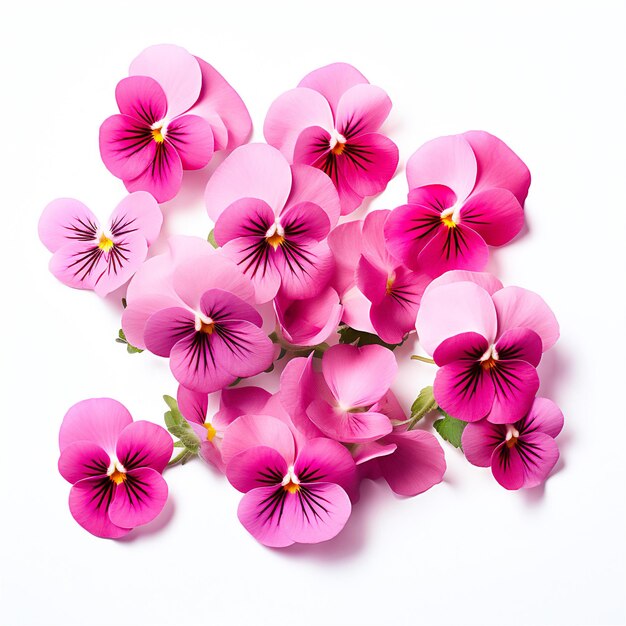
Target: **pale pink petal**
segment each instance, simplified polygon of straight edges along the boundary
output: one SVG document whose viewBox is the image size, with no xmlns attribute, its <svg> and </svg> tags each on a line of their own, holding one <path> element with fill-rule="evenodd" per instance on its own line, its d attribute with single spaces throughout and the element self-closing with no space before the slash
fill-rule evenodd
<svg viewBox="0 0 626 626">
<path fill-rule="evenodd" d="M 101 446 L 89 441 L 77 441 L 64 447 L 60 456 L 58 463 L 58 468 L 61 475 L 69 482 L 73 484 L 82 479 L 100 476 L 106 476 L 110 463 L 110 457 Z"/>
<path fill-rule="evenodd" d="M 196 115 L 186 115 L 173 119 L 167 126 L 166 141 L 173 145 L 181 159 L 183 170 L 195 170 L 205 167 L 212 158 L 214 149 L 214 137 L 210 124 L 204 119 Z"/>
<path fill-rule="evenodd" d="M 363 222 L 359 220 L 341 224 L 332 230 L 328 237 L 328 243 L 335 259 L 335 275 L 333 281 L 333 285 L 342 296 L 349 288 L 355 284 L 355 273 L 358 261 L 361 255 L 362 239 L 362 228 Z"/>
<path fill-rule="evenodd" d="M 516 422 L 525 416 L 529 411 L 539 387 L 539 379 L 536 369 L 526 361 L 518 360 L 509 360 L 507 361 L 498 361 L 495 367 L 489 370 L 495 390 L 495 395 L 492 409 L 487 418 L 490 422 L 498 424 L 508 424 Z"/>
<path fill-rule="evenodd" d="M 528 362 L 536 368 L 541 360 L 542 352 L 542 344 L 541 339 L 537 333 L 527 328 L 515 328 L 506 331 L 501 335 L 495 345 L 499 360 L 521 359 Z"/>
<path fill-rule="evenodd" d="M 325 482 L 338 484 L 350 494 L 356 487 L 356 469 L 354 460 L 346 447 L 335 441 L 320 437 L 308 440 L 299 452 L 294 467 L 294 472 L 301 483 Z"/>
<path fill-rule="evenodd" d="M 544 433 L 551 437 L 556 438 L 562 430 L 564 422 L 563 413 L 553 401 L 542 397 L 536 397 L 528 414 L 520 425 L 520 432 L 528 433 L 536 431 Z"/>
<path fill-rule="evenodd" d="M 486 420 L 467 424 L 463 431 L 462 438 L 462 449 L 468 461 L 476 466 L 485 467 L 490 467 L 493 454 L 496 448 L 506 440 L 506 427 L 502 425 L 493 424 Z"/>
<path fill-rule="evenodd" d="M 504 487 L 509 490 L 516 490 L 523 487 L 525 479 L 525 472 L 523 463 L 516 446 L 510 448 L 503 442 L 494 450 L 491 462 L 492 472 L 496 480 Z"/>
<path fill-rule="evenodd" d="M 59 445 L 61 452 L 70 444 L 80 441 L 92 442 L 104 449 L 108 454 L 113 454 L 119 435 L 125 427 L 132 423 L 132 417 L 126 408 L 118 401 L 108 398 L 95 398 L 84 400 L 72 406 L 65 415 L 59 433 Z"/>
<path fill-rule="evenodd" d="M 295 88 L 284 93 L 271 104 L 266 116 L 263 128 L 263 133 L 267 143 L 279 149 L 289 161 L 293 161 L 293 155 L 296 142 L 300 133 L 305 129 L 312 126 L 318 126 L 329 131 L 334 127 L 332 111 L 327 100 L 319 92 L 306 88 Z"/>
<path fill-rule="evenodd" d="M 144 335 L 146 324 L 151 315 L 163 309 L 181 306 L 180 299 L 167 294 L 153 294 L 130 300 L 127 307 L 123 312 L 121 321 L 123 331 L 128 342 L 135 347 L 142 349 L 146 349 L 146 347 Z M 145 262 L 140 271 L 146 264 Z"/>
<path fill-rule="evenodd" d="M 179 410 L 185 419 L 196 424 L 203 425 L 207 419 L 208 401 L 208 394 L 194 391 L 179 384 L 177 394 L 177 402 Z"/>
<path fill-rule="evenodd" d="M 361 256 L 356 271 L 356 285 L 372 304 L 379 304 L 387 297 L 387 291 L 389 275 L 388 271 L 372 264 L 365 256 Z"/>
<path fill-rule="evenodd" d="M 71 242 L 83 241 L 95 243 L 100 227 L 99 221 L 90 209 L 80 201 L 70 198 L 58 198 L 47 205 L 42 213 L 38 225 L 39 237 L 43 244 L 53 253 L 63 246 Z"/>
<path fill-rule="evenodd" d="M 127 234 L 136 232 L 145 238 L 149 246 L 157 239 L 160 232 L 163 220 L 163 215 L 156 201 L 152 195 L 143 191 L 138 191 L 127 196 L 120 202 L 114 210 L 109 220 L 109 229 L 113 236 L 114 240 Z"/>
<path fill-rule="evenodd" d="M 465 332 L 476 332 L 486 338 L 488 342 L 494 342 L 496 334 L 497 322 L 495 307 L 491 297 L 487 291 L 477 284 L 469 282 L 456 282 L 427 289 L 422 297 L 417 317 L 417 329 L 420 343 L 429 354 L 433 354 L 438 345 L 447 338 Z"/>
<path fill-rule="evenodd" d="M 391 100 L 384 90 L 376 86 L 368 84 L 360 84 L 352 87 L 341 96 L 337 108 L 335 127 L 346 139 L 366 133 L 377 131 L 388 116 L 392 106 Z"/>
<path fill-rule="evenodd" d="M 397 263 L 391 256 L 388 251 L 385 236 L 385 224 L 392 212 L 388 210 L 378 210 L 368 213 L 363 223 L 363 227 L 362 234 L 363 240 L 362 244 L 363 248 L 362 253 L 366 259 L 376 266 L 390 270 L 396 267 Z"/>
<path fill-rule="evenodd" d="M 116 455 L 123 466 L 129 472 L 138 468 L 148 467 L 158 472 L 162 472 L 171 458 L 173 449 L 172 437 L 165 429 L 158 425 L 147 421 L 139 420 L 129 425 L 121 432 L 116 445 Z"/>
<path fill-rule="evenodd" d="M 167 98 L 168 108 L 167 113 L 170 118 L 180 115 L 189 109 L 198 99 L 202 83 L 202 76 L 200 67 L 195 57 L 181 47 L 169 44 L 161 44 L 148 47 L 137 56 L 130 65 L 129 74 L 133 76 L 149 76 L 156 80 L 163 89 Z"/>
<path fill-rule="evenodd" d="M 205 191 L 205 202 L 209 216 L 215 222 L 223 211 L 234 202 L 242 198 L 256 198 L 264 201 L 276 212 L 282 209 L 290 193 L 292 181 L 290 166 L 284 156 L 275 148 L 265 144 L 254 143 L 239 147 L 219 166 L 211 177 Z"/>
<path fill-rule="evenodd" d="M 254 386 L 238 386 L 231 388 L 226 388 L 221 391 L 219 411 L 214 415 L 213 424 L 217 427 L 224 428 L 233 422 L 236 418 L 246 414 L 261 414 L 272 396 L 267 390 Z"/>
<path fill-rule="evenodd" d="M 387 444 L 396 444 L 396 450 L 391 455 L 382 455 L 378 457 L 378 462 L 382 475 L 395 493 L 404 496 L 414 496 L 424 492 L 442 481 L 446 468 L 445 456 L 442 448 L 435 436 L 430 433 L 418 429 L 408 431 L 394 431 L 382 440 Z"/>
<path fill-rule="evenodd" d="M 246 530 L 262 544 L 271 547 L 285 547 L 294 543 L 287 533 L 284 522 L 280 513 L 281 507 L 284 511 L 283 501 L 287 493 L 282 486 L 260 487 L 252 490 L 245 494 L 240 502 L 237 513 L 238 518 Z"/>
<path fill-rule="evenodd" d="M 287 424 L 273 416 L 258 414 L 247 414 L 238 418 L 229 425 L 225 432 L 222 445 L 222 456 L 227 466 L 233 458 L 246 450 L 260 446 L 266 446 L 277 451 L 288 464 L 292 464 L 295 456 L 294 438 Z"/>
<path fill-rule="evenodd" d="M 160 310 L 155 313 L 147 320 L 144 332 L 144 341 L 146 348 L 155 354 L 167 358 L 176 344 L 182 339 L 188 337 L 192 339 L 195 335 L 195 315 L 179 306 Z"/>
<path fill-rule="evenodd" d="M 307 87 L 321 93 L 329 103 L 333 112 L 337 111 L 340 97 L 349 89 L 355 85 L 363 83 L 368 83 L 367 79 L 355 68 L 349 64 L 340 62 L 331 64 L 314 70 L 303 78 L 298 85 L 298 87 Z"/>
<path fill-rule="evenodd" d="M 379 401 L 372 406 L 373 411 L 382 413 L 387 416 L 391 420 L 395 420 L 399 422 L 405 421 L 407 417 L 406 413 L 404 409 L 393 392 L 389 390 Z"/>
<path fill-rule="evenodd" d="M 244 493 L 259 487 L 266 487 L 270 485 L 280 485 L 288 470 L 286 461 L 277 450 L 266 446 L 255 446 L 239 453 L 230 459 L 227 465 L 226 474 L 229 481 L 235 488 Z"/>
<path fill-rule="evenodd" d="M 475 155 L 469 142 L 461 134 L 436 138 L 421 146 L 407 161 L 406 170 L 409 189 L 429 185 L 444 185 L 453 190 L 459 200 L 463 200 L 469 195 L 473 188 L 477 177 L 477 164 Z"/>
<path fill-rule="evenodd" d="M 106 477 L 87 478 L 78 482 L 72 487 L 69 497 L 69 506 L 71 514 L 80 526 L 95 536 L 105 538 L 118 538 L 127 534 L 132 528 L 124 528 L 114 524 L 110 519 L 108 512 L 109 506 L 113 499 L 115 491 L 115 483 Z"/>
<path fill-rule="evenodd" d="M 212 320 L 218 325 L 223 322 L 233 320 L 240 320 L 249 322 L 260 328 L 263 322 L 261 316 L 255 308 L 237 296 L 228 291 L 220 289 L 211 289 L 203 294 L 200 303 L 200 309 L 203 314 Z"/>
<path fill-rule="evenodd" d="M 124 481 L 117 486 L 113 500 L 109 508 L 109 517 L 114 524 L 124 527 L 132 528 L 149 523 L 159 515 L 165 505 L 168 495 L 168 489 L 167 484 L 160 473 L 148 467 L 139 467 L 128 472 Z"/>
<path fill-rule="evenodd" d="M 121 114 L 130 116 L 150 126 L 164 118 L 167 111 L 167 101 L 164 91 L 157 81 L 147 76 L 131 76 L 122 80 L 117 84 L 115 92 L 116 101 Z"/>
<path fill-rule="evenodd" d="M 356 286 L 346 292 L 340 299 L 344 308 L 342 316 L 342 322 L 354 329 L 373 334 L 377 333 L 371 321 L 371 303 Z"/>
<path fill-rule="evenodd" d="M 553 346 L 559 336 L 559 325 L 552 311 L 542 298 L 534 292 L 518 287 L 507 287 L 494 294 L 493 299 L 498 319 L 498 331 L 499 335 L 510 329 L 519 327 L 528 328 L 535 331 L 541 337 L 544 352 Z"/>
<path fill-rule="evenodd" d="M 521 160 L 506 144 L 496 137 L 484 131 L 470 131 L 462 134 L 471 146 L 476 157 L 478 173 L 473 193 L 477 193 L 483 190 L 496 187 L 506 189 L 513 193 L 521 206 L 523 206 L 530 186 L 530 173 L 527 167 Z"/>
<path fill-rule="evenodd" d="M 368 345 L 360 347 L 343 344 L 337 344 L 326 351 L 322 360 L 322 369 L 325 380 L 337 401 L 343 405 L 352 408 L 369 406 L 380 399 L 389 389 L 396 375 L 398 367 L 393 352 L 382 346 L 376 345 Z"/>
<path fill-rule="evenodd" d="M 487 272 L 475 272 L 464 270 L 452 270 L 432 280 L 425 291 L 429 292 L 440 286 L 460 282 L 472 282 L 480 286 L 491 295 L 503 288 L 501 281 L 493 275 Z"/>
</svg>

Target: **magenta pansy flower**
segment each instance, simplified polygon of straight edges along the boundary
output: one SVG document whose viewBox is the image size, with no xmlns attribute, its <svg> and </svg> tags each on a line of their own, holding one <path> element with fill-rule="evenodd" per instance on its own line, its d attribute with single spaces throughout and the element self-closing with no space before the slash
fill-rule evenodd
<svg viewBox="0 0 626 626">
<path fill-rule="evenodd" d="M 562 412 L 554 402 L 545 398 L 538 397 L 534 401 L 527 415 L 517 422 L 509 424 L 493 424 L 485 420 L 467 425 L 462 436 L 463 450 L 467 458 L 472 464 L 483 467 L 491 467 L 493 475 L 502 486 L 510 490 L 534 487 L 544 482 L 554 467 L 559 457 L 559 452 L 555 439 L 562 429 L 564 420 Z"/>
<path fill-rule="evenodd" d="M 322 438 L 310 439 L 297 449 L 292 433 L 286 424 L 275 417 L 264 415 L 239 417 L 230 427 L 227 436 L 237 441 L 240 451 L 232 456 L 227 464 L 226 475 L 233 486 L 245 494 L 238 508 L 238 517 L 246 529 L 262 544 L 272 547 L 283 547 L 296 543 L 316 543 L 333 538 L 342 530 L 351 512 L 351 502 L 348 493 L 354 489 L 356 478 L 355 463 L 346 448 L 337 442 Z"/>
<path fill-rule="evenodd" d="M 63 420 L 59 435 L 60 456 L 58 465 L 61 475 L 73 485 L 69 497 L 70 511 L 75 520 L 85 529 L 98 537 L 119 538 L 135 527 L 149 523 L 162 511 L 168 496 L 167 485 L 161 474 L 172 456 L 173 444 L 171 437 L 161 426 L 145 421 L 134 422 L 126 408 L 117 401 L 107 398 L 95 398 L 80 402 L 70 408 Z"/>
<path fill-rule="evenodd" d="M 209 398 L 208 394 L 191 390 L 179 385 L 177 399 L 179 409 L 184 418 L 188 421 L 200 441 L 200 449 L 199 454 L 201 458 L 221 471 L 225 472 L 225 464 L 222 459 L 221 447 L 226 429 L 237 417 L 249 413 L 253 414 L 262 413 L 271 397 L 270 393 L 263 389 L 254 386 L 229 388 L 222 389 L 220 396 L 220 408 L 210 420 L 208 414 Z"/>
<path fill-rule="evenodd" d="M 60 198 L 53 201 L 45 208 L 40 219 L 38 228 L 41 241 L 53 254 L 50 264 L 50 271 L 63 283 L 73 288 L 94 290 L 99 296 L 104 296 L 126 283 L 138 269 L 146 258 L 148 248 L 159 235 L 163 218 L 158 205 L 150 193 L 136 192 L 125 197 L 114 210 L 104 227 L 91 210 L 78 200 L 67 198 Z"/>
<path fill-rule="evenodd" d="M 333 270 L 333 259 L 325 239 L 339 217 L 339 200 L 335 189 L 327 177 L 314 168 L 303 165 L 291 166 L 278 150 L 265 144 L 249 144 L 234 151 L 215 172 L 207 185 L 205 199 L 209 215 L 215 222 L 215 239 L 227 255 L 234 260 L 254 285 L 258 302 L 268 302 L 279 292 L 290 299 L 303 299 L 315 296 L 324 288 Z"/>
<path fill-rule="evenodd" d="M 417 318 L 417 329 L 421 344 L 439 366 L 433 387 L 435 398 L 440 407 L 456 418 L 469 422 L 478 421 L 485 417 L 492 423 L 509 424 L 521 419 L 529 410 L 539 386 L 539 380 L 536 370 L 543 352 L 551 347 L 559 336 L 558 324 L 551 310 L 536 293 L 517 287 L 504 287 L 492 275 L 458 271 L 445 274 L 429 285 L 422 299 Z"/>
<path fill-rule="evenodd" d="M 207 165 L 216 150 L 236 147 L 245 141 L 250 133 L 251 123 L 247 109 L 235 91 L 212 66 L 177 46 L 164 44 L 147 48 L 131 63 L 129 76 L 118 83 L 115 96 L 120 113 L 105 120 L 100 129 L 100 150 L 103 161 L 109 171 L 122 180 L 129 191 L 144 190 L 152 193 L 159 203 L 174 197 L 180 189 L 183 170 L 199 169 Z"/>
<path fill-rule="evenodd" d="M 488 246 L 500 246 L 510 241 L 520 232 L 524 221 L 523 207 L 530 183 L 530 173 L 525 165 L 509 147 L 497 138 L 483 131 L 472 131 L 459 135 L 442 137 L 428 142 L 415 152 L 407 163 L 407 177 L 409 185 L 408 203 L 395 209 L 386 224 L 385 234 L 391 253 L 411 269 L 421 270 L 435 276 L 454 269 L 483 270 L 489 257 Z"/>
<path fill-rule="evenodd" d="M 370 84 L 358 70 L 346 63 L 335 63 L 313 71 L 300 82 L 297 88 L 288 91 L 275 100 L 268 111 L 264 125 L 264 135 L 267 142 L 280 150 L 290 162 L 311 165 L 322 170 L 331 178 L 340 195 L 342 215 L 350 213 L 360 205 L 364 197 L 371 196 L 383 191 L 395 172 L 398 162 L 398 147 L 386 136 L 378 132 L 389 113 L 392 105 L 390 99 L 382 89 Z"/>
</svg>

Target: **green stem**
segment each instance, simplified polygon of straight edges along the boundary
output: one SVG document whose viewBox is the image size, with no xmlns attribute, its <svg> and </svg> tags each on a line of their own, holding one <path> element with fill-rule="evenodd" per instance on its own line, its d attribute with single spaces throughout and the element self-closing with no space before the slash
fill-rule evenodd
<svg viewBox="0 0 626 626">
<path fill-rule="evenodd" d="M 184 449 L 175 457 L 167 464 L 167 467 L 172 467 L 180 463 L 183 463 L 194 454 L 187 449 Z"/>
<path fill-rule="evenodd" d="M 424 362 L 424 363 L 435 364 L 434 360 L 430 358 L 418 355 L 412 355 L 410 358 L 413 360 Z"/>
</svg>

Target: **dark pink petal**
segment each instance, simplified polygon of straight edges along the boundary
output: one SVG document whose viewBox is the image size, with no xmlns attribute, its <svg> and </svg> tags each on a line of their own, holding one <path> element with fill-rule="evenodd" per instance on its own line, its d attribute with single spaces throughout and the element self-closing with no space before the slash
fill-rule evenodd
<svg viewBox="0 0 626 626">
<path fill-rule="evenodd" d="M 470 131 L 462 134 L 471 146 L 476 158 L 478 172 L 473 194 L 493 187 L 507 189 L 513 193 L 522 207 L 524 203 L 530 184 L 530 172 L 523 162 L 506 144 L 496 137 L 484 131 Z"/>
<path fill-rule="evenodd" d="M 249 138 L 252 128 L 252 123 L 247 109 L 241 98 L 232 86 L 209 64 L 196 56 L 202 75 L 202 85 L 200 94 L 195 104 L 189 112 L 204 118 L 208 120 L 213 128 L 215 139 L 215 150 L 233 149 L 244 143 Z"/>
<path fill-rule="evenodd" d="M 92 399 L 84 400 L 71 407 L 65 415 L 59 433 L 59 445 L 61 453 L 67 446 L 79 441 L 95 443 L 110 454 L 114 453 L 118 437 L 125 427 L 132 423 L 132 417 L 126 408 L 118 401 L 108 398 L 94 398 Z"/>
<path fill-rule="evenodd" d="M 468 461 L 474 465 L 482 467 L 489 467 L 491 464 L 492 456 L 496 448 L 506 440 L 506 426 L 493 424 L 486 420 L 482 420 L 478 422 L 468 424 L 463 431 L 462 438 L 462 445 L 463 451 Z"/>
<path fill-rule="evenodd" d="M 541 338 L 544 352 L 554 345 L 559 336 L 559 325 L 552 311 L 542 298 L 534 292 L 518 287 L 507 287 L 493 294 L 493 299 L 498 319 L 498 331 L 499 335 L 510 329 L 521 327 L 528 328 L 536 332 Z"/>
<path fill-rule="evenodd" d="M 553 401 L 542 397 L 536 397 L 528 414 L 521 422 L 516 425 L 519 429 L 520 433 L 524 434 L 537 431 L 548 435 L 553 438 L 556 438 L 563 428 L 564 420 L 563 413 Z"/>
<path fill-rule="evenodd" d="M 59 459 L 58 468 L 61 475 L 69 482 L 73 484 L 82 479 L 98 476 L 106 476 L 110 463 L 110 456 L 98 445 L 88 441 L 77 441 L 64 448 Z"/>
<path fill-rule="evenodd" d="M 177 402 L 179 410 L 185 419 L 196 424 L 204 425 L 207 417 L 208 401 L 208 394 L 191 390 L 179 384 L 177 395 Z"/>
<path fill-rule="evenodd" d="M 335 124 L 335 128 L 347 139 L 363 134 L 377 131 L 388 116 L 392 106 L 391 101 L 385 91 L 378 87 L 368 84 L 359 84 L 350 88 L 341 96 L 337 108 Z"/>
<path fill-rule="evenodd" d="M 127 196 L 120 202 L 114 210 L 109 220 L 109 228 L 115 240 L 131 233 L 137 233 L 144 237 L 149 245 L 156 240 L 160 232 L 163 220 L 163 216 L 158 204 L 152 195 L 143 191 L 138 191 Z"/>
<path fill-rule="evenodd" d="M 150 125 L 135 118 L 125 115 L 113 115 L 105 120 L 100 127 L 99 136 L 99 142 L 101 157 L 108 170 L 115 176 L 125 181 L 133 179 L 141 175 L 156 159 L 159 144 L 153 138 Z"/>
<path fill-rule="evenodd" d="M 486 339 L 478 333 L 472 332 L 467 332 L 456 335 L 445 340 L 438 346 L 433 355 L 436 364 L 440 367 L 460 360 L 465 360 L 472 363 L 478 362 L 488 349 L 489 345 Z"/>
<path fill-rule="evenodd" d="M 316 204 L 304 201 L 296 204 L 293 204 L 281 214 L 280 221 L 285 231 L 285 237 L 288 243 L 292 243 L 312 241 L 319 241 L 327 237 L 330 230 L 330 221 L 327 213 Z M 307 168 L 313 171 L 320 172 L 312 168 Z"/>
<path fill-rule="evenodd" d="M 378 457 L 378 462 L 382 475 L 395 493 L 405 496 L 414 496 L 423 492 L 442 481 L 446 468 L 446 464 L 443 449 L 435 437 L 430 433 L 418 429 L 408 431 L 395 431 L 383 438 L 384 444 L 396 444 L 396 450 L 391 454 Z"/>
<path fill-rule="evenodd" d="M 274 224 L 276 218 L 274 212 L 266 202 L 255 198 L 240 198 L 224 209 L 217 220 L 215 227 L 215 236 L 217 243 L 221 246 L 234 239 L 246 237 L 250 238 L 250 243 L 254 240 L 263 240 L 270 226 Z"/>
<path fill-rule="evenodd" d="M 195 170 L 205 167 L 212 158 L 214 149 L 214 138 L 212 128 L 208 121 L 196 115 L 186 115 L 173 119 L 167 126 L 166 141 L 173 145 L 181 159 L 183 170 Z"/>
<path fill-rule="evenodd" d="M 173 447 L 172 437 L 166 430 L 157 424 L 141 420 L 127 426 L 120 434 L 116 448 L 116 455 L 123 466 L 129 472 L 138 468 L 148 467 L 158 472 L 163 472 L 172 455 Z"/>
<path fill-rule="evenodd" d="M 176 344 L 183 338 L 193 338 L 195 334 L 195 316 L 189 311 L 180 307 L 173 307 L 158 311 L 148 318 L 144 333 L 144 339 L 147 349 L 160 356 L 168 357 Z"/>
<path fill-rule="evenodd" d="M 233 422 L 236 418 L 246 414 L 262 414 L 265 407 L 272 396 L 267 390 L 254 386 L 238 386 L 231 388 L 226 388 L 221 391 L 219 411 L 215 415 L 212 421 L 216 427 L 219 426 L 224 428 Z"/>
<path fill-rule="evenodd" d="M 124 527 L 133 528 L 150 522 L 157 517 L 165 505 L 168 495 L 168 489 L 167 484 L 158 471 L 147 467 L 139 467 L 128 472 L 124 481 L 117 486 L 113 500 L 109 508 L 109 517 L 114 524 Z"/>
<path fill-rule="evenodd" d="M 238 418 L 229 425 L 225 432 L 222 447 L 222 456 L 227 466 L 235 456 L 247 450 L 265 446 L 277 451 L 288 465 L 293 463 L 295 455 L 294 438 L 287 424 L 276 417 L 259 414 L 247 414 Z"/>
<path fill-rule="evenodd" d="M 301 164 L 318 168 L 325 172 L 331 179 L 335 186 L 337 185 L 337 170 L 335 157 L 330 150 L 331 135 L 328 130 L 320 126 L 311 126 L 304 129 L 298 136 L 294 145 L 293 160 L 293 164 Z"/>
<path fill-rule="evenodd" d="M 263 201 L 276 213 L 282 209 L 290 193 L 292 181 L 291 170 L 289 164 L 283 155 L 275 148 L 266 144 L 255 143 L 242 146 L 233 151 L 223 163 L 219 166 L 211 177 L 205 191 L 205 202 L 209 216 L 214 221 L 234 202 L 243 198 L 255 198 Z"/>
<path fill-rule="evenodd" d="M 301 483 L 311 483 L 324 482 L 337 484 L 350 493 L 356 488 L 356 469 L 354 460 L 346 447 L 337 442 L 324 438 L 315 438 L 307 441 L 303 448 L 299 451 L 294 466 L 294 472 Z"/>
<path fill-rule="evenodd" d="M 133 527 L 121 527 L 113 523 L 109 517 L 108 511 L 115 494 L 116 484 L 106 476 L 83 479 L 72 486 L 69 497 L 69 506 L 71 514 L 80 526 L 95 536 L 105 538 L 118 538 L 127 534 Z"/>
<path fill-rule="evenodd" d="M 252 490 L 246 493 L 240 502 L 237 513 L 239 520 L 249 533 L 262 544 L 271 547 L 284 547 L 294 543 L 286 531 L 285 524 L 281 523 L 285 508 L 284 502 L 288 493 L 283 487 L 279 486 L 261 487 Z"/>
<path fill-rule="evenodd" d="M 325 380 L 337 401 L 348 408 L 364 407 L 369 406 L 380 399 L 389 389 L 396 375 L 398 366 L 392 351 L 382 346 L 376 345 L 367 345 L 360 347 L 344 344 L 337 344 L 326 351 L 322 360 L 322 369 Z"/>
<path fill-rule="evenodd" d="M 129 179 L 124 178 L 124 184 L 129 191 L 146 191 L 152 194 L 158 202 L 162 203 L 171 199 L 177 194 L 181 187 L 183 167 L 181 159 L 174 146 L 165 141 L 160 143 L 153 142 L 156 146 L 153 159 L 144 171 L 135 178 Z"/>
<path fill-rule="evenodd" d="M 53 253 L 68 243 L 76 242 L 95 243 L 100 228 L 99 221 L 89 208 L 80 201 L 69 198 L 58 198 L 47 205 L 40 218 L 38 225 L 39 237 L 43 244 Z"/>
<path fill-rule="evenodd" d="M 504 245 L 514 238 L 520 231 L 524 222 L 524 211 L 515 197 L 509 190 L 493 188 L 472 195 L 465 203 L 461 209 L 460 216 L 462 223 L 467 224 L 481 236 L 487 244 L 494 246 Z"/>
<path fill-rule="evenodd" d="M 525 478 L 523 488 L 530 488 L 535 487 L 544 482 L 558 461 L 559 455 L 558 447 L 554 439 L 545 433 L 537 432 L 522 434 L 515 444 L 515 449 L 523 465 Z"/>
<path fill-rule="evenodd" d="M 373 441 L 391 432 L 392 425 L 389 419 L 383 414 L 371 411 L 359 412 L 350 412 L 342 410 L 338 406 L 333 406 L 324 400 L 319 399 L 314 401 L 307 407 L 307 416 L 326 436 L 341 442 L 352 443 L 363 443 Z"/>
<path fill-rule="evenodd" d="M 387 297 L 387 289 L 389 276 L 388 271 L 370 263 L 365 256 L 361 256 L 356 271 L 356 283 L 361 292 L 374 304 L 379 304 Z"/>
<path fill-rule="evenodd" d="M 453 190 L 459 200 L 463 201 L 471 192 L 475 184 L 477 173 L 477 164 L 475 155 L 469 142 L 461 134 L 436 138 L 422 145 L 407 161 L 406 170 L 409 189 L 430 185 L 444 185 Z"/>
<path fill-rule="evenodd" d="M 521 359 L 528 362 L 536 368 L 541 360 L 542 352 L 542 344 L 541 339 L 537 333 L 527 328 L 516 328 L 505 331 L 499 338 L 495 345 L 499 360 Z"/>
<path fill-rule="evenodd" d="M 162 88 L 167 98 L 168 110 L 167 108 L 168 117 L 172 118 L 185 112 L 198 100 L 202 82 L 202 76 L 200 67 L 195 57 L 181 47 L 169 44 L 152 45 L 143 51 L 131 63 L 129 72 L 131 76 L 147 76 L 153 78 Z"/>
<path fill-rule="evenodd" d="M 236 320 L 247 321 L 256 326 L 261 327 L 263 322 L 262 317 L 255 308 L 237 296 L 227 291 L 219 289 L 211 289 L 204 293 L 200 301 L 200 308 L 201 312 L 218 324 L 225 321 Z"/>
<path fill-rule="evenodd" d="M 525 474 L 524 465 L 519 454 L 516 446 L 509 448 L 506 443 L 502 443 L 493 451 L 491 462 L 492 472 L 496 480 L 504 487 L 509 490 L 517 490 L 524 486 L 525 479 Z"/>
<path fill-rule="evenodd" d="M 496 362 L 496 366 L 489 370 L 489 374 L 492 380 L 495 391 L 495 395 L 492 409 L 488 416 L 490 422 L 498 424 L 510 424 L 516 422 L 526 415 L 530 408 L 539 386 L 539 378 L 535 367 L 526 361 L 518 360 L 511 360 L 505 361 L 501 360 Z"/>
<path fill-rule="evenodd" d="M 346 91 L 355 85 L 369 82 L 356 68 L 346 63 L 334 63 L 329 65 L 316 69 L 304 77 L 297 86 L 300 87 L 307 87 L 316 91 L 322 94 L 330 104 L 333 114 L 337 111 L 340 98 Z"/>
<path fill-rule="evenodd" d="M 469 422 L 474 422 L 482 419 L 489 413 L 494 402 L 495 391 L 493 381 L 480 364 L 467 360 L 461 360 L 452 362 L 440 368 L 437 372 L 433 387 L 435 399 L 440 407 L 449 414 L 458 419 Z"/>
<path fill-rule="evenodd" d="M 295 145 L 299 135 L 304 129 L 314 126 L 319 126 L 329 131 L 334 128 L 333 117 L 328 101 L 319 92 L 306 88 L 295 88 L 284 93 L 271 104 L 266 116 L 263 128 L 263 133 L 267 142 L 277 148 L 291 161 L 293 157 Z"/>
<path fill-rule="evenodd" d="M 328 243 L 335 259 L 335 275 L 333 281 L 333 285 L 341 296 L 352 286 L 355 284 L 355 273 L 357 265 L 361 255 L 362 237 L 362 221 L 358 220 L 341 224 L 332 230 L 328 237 Z"/>
<path fill-rule="evenodd" d="M 122 328 L 127 339 L 132 345 L 141 349 L 146 349 L 144 337 L 144 333 L 147 321 L 151 315 L 160 310 L 166 308 L 176 307 L 181 304 L 180 299 L 166 294 L 154 294 L 129 301 L 127 307 L 122 314 Z"/>
<path fill-rule="evenodd" d="M 235 488 L 244 493 L 256 488 L 276 485 L 280 485 L 288 470 L 286 461 L 277 450 L 266 446 L 256 446 L 240 452 L 230 459 L 227 465 L 226 474 L 229 481 Z"/>
<path fill-rule="evenodd" d="M 167 100 L 163 89 L 154 79 L 147 76 L 131 76 L 120 81 L 116 87 L 115 96 L 121 114 L 130 116 L 149 126 L 163 119 L 167 112 Z"/>
<path fill-rule="evenodd" d="M 362 444 L 357 444 L 352 447 L 352 452 L 354 460 L 357 465 L 361 465 L 368 462 L 376 459 L 382 456 L 387 456 L 395 452 L 397 448 L 396 444 L 389 443 L 387 444 L 382 444 L 379 440 Z"/>
<path fill-rule="evenodd" d="M 482 270 L 487 264 L 489 257 L 489 251 L 487 245 L 481 236 L 469 227 L 459 224 L 454 227 L 448 227 L 442 224 L 437 230 L 434 236 L 419 254 L 418 263 L 421 269 L 433 276 L 437 276 L 451 270 L 459 269 L 464 270 Z"/>
</svg>

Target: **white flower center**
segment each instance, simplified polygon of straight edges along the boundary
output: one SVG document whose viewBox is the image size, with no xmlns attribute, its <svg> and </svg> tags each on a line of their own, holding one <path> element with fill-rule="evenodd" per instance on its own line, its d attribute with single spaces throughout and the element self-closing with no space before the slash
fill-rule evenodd
<svg viewBox="0 0 626 626">
<path fill-rule="evenodd" d="M 111 458 L 111 462 L 107 471 L 107 474 L 112 481 L 118 485 L 126 480 L 126 470 L 122 464 L 115 458 Z"/>
</svg>

